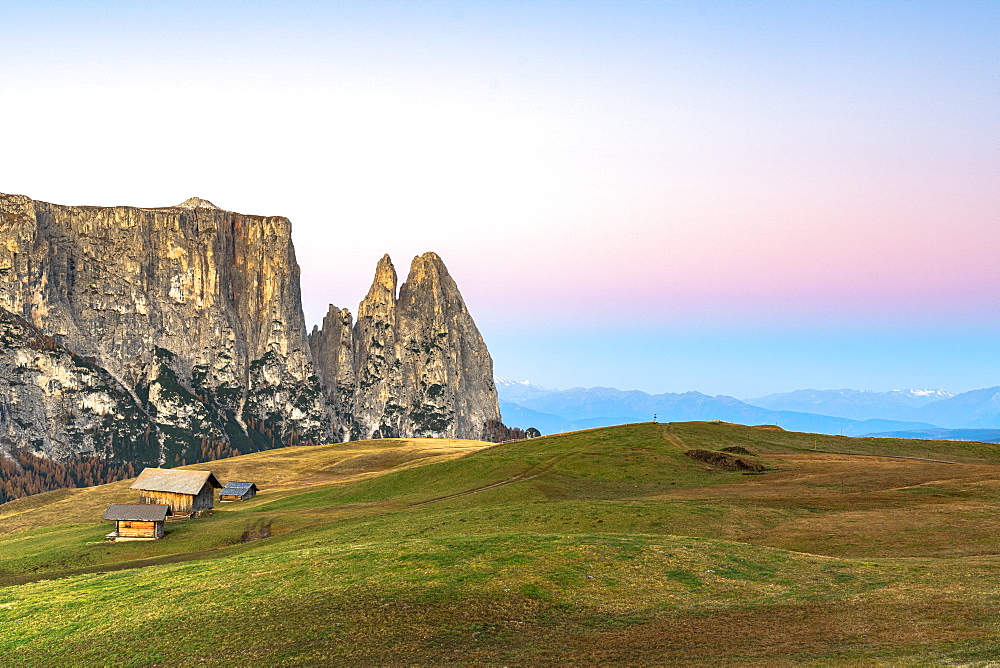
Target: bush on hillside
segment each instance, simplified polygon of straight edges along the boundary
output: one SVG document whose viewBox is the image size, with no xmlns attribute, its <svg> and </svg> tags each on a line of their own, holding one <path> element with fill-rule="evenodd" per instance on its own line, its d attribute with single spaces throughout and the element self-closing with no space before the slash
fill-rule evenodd
<svg viewBox="0 0 1000 668">
<path fill-rule="evenodd" d="M 751 471 L 758 472 L 766 470 L 764 466 L 758 462 L 745 459 L 725 452 L 721 452 L 698 449 L 693 449 L 685 452 L 684 454 L 691 458 L 722 469 L 733 471 Z"/>
<path fill-rule="evenodd" d="M 500 421 L 494 420 L 490 420 L 486 426 L 484 440 L 496 443 L 515 440 L 521 440 L 526 438 L 526 434 L 524 430 L 516 427 L 508 427 Z"/>
</svg>

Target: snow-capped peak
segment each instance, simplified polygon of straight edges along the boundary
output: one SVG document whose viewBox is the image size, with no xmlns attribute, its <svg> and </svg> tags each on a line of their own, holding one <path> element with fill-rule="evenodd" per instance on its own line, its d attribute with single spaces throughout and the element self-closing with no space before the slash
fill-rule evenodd
<svg viewBox="0 0 1000 668">
<path fill-rule="evenodd" d="M 494 380 L 496 385 L 505 386 L 512 386 L 516 385 L 527 386 L 532 386 L 531 382 L 527 380 L 520 380 L 522 381 L 508 379 L 498 376 L 494 376 Z"/>
<path fill-rule="evenodd" d="M 894 389 L 889 392 L 906 396 L 913 397 L 932 397 L 938 399 L 942 399 L 949 398 L 955 395 L 942 389 L 914 389 L 900 390 Z"/>
</svg>

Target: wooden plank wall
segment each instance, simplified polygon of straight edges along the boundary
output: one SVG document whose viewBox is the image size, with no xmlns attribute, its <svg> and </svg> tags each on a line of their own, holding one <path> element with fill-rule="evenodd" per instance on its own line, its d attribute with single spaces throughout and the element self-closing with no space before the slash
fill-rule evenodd
<svg viewBox="0 0 1000 668">
<path fill-rule="evenodd" d="M 163 534 L 163 523 L 151 521 L 117 521 L 117 532 L 119 536 L 126 537 L 161 537 Z"/>
<path fill-rule="evenodd" d="M 214 490 L 207 482 L 197 495 L 191 495 L 160 491 L 140 490 L 139 495 L 140 503 L 149 504 L 162 504 L 169 505 L 173 513 L 189 513 L 212 509 L 214 505 Z"/>
<path fill-rule="evenodd" d="M 212 509 L 214 506 L 214 490 L 207 482 L 193 500 L 192 507 L 194 511 L 198 511 Z"/>
<path fill-rule="evenodd" d="M 195 497 L 191 495 L 157 491 L 144 490 L 140 490 L 139 495 L 140 503 L 149 504 L 162 504 L 169 505 L 173 513 L 189 513 L 194 510 L 193 506 Z"/>
</svg>

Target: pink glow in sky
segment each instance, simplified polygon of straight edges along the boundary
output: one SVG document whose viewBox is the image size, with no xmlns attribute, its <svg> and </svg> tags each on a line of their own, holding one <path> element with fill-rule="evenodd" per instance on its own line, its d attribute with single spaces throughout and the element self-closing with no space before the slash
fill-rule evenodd
<svg viewBox="0 0 1000 668">
<path fill-rule="evenodd" d="M 7 2 L 0 12 L 0 115 L 6 128 L 0 190 L 66 204 L 161 206 L 199 195 L 231 210 L 292 218 L 308 324 L 319 322 L 329 303 L 355 310 L 383 253 L 389 252 L 403 275 L 410 258 L 431 249 L 444 257 L 493 351 L 498 373 L 551 386 L 608 385 L 657 391 L 699 390 L 752 396 L 799 387 L 940 387 L 959 392 L 1000 383 L 1000 64 L 1000 19 L 994 2 L 571 2 L 287 2 Z"/>
</svg>

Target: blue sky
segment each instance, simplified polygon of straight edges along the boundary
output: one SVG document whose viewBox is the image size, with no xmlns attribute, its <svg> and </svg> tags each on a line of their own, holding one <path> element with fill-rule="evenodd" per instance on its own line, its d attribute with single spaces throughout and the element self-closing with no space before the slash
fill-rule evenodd
<svg viewBox="0 0 1000 668">
<path fill-rule="evenodd" d="M 990 2 L 168 2 L 4 2 L 0 10 L 0 116 L 6 128 L 0 190 L 66 204 L 159 206 L 198 196 L 240 212 L 292 218 L 308 324 L 319 322 L 328 303 L 355 309 L 383 252 L 390 252 L 403 275 L 410 257 L 432 249 L 441 255 L 455 276 L 494 356 L 498 373 L 554 387 L 609 385 L 657 392 L 693 390 L 747 397 L 802 387 L 975 389 L 1000 383 L 1000 99 L 1000 7 Z"/>
</svg>

